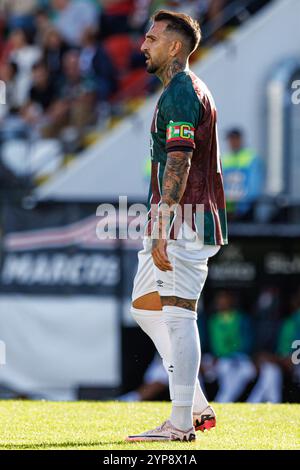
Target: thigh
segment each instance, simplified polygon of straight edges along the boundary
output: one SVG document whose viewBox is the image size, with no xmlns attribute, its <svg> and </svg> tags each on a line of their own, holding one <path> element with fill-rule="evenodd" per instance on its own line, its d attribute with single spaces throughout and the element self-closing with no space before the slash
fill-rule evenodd
<svg viewBox="0 0 300 470">
<path fill-rule="evenodd" d="M 162 309 L 161 297 L 157 291 L 156 291 L 141 295 L 136 298 L 132 302 L 132 307 L 140 310 L 155 311 L 161 311 Z"/>
</svg>

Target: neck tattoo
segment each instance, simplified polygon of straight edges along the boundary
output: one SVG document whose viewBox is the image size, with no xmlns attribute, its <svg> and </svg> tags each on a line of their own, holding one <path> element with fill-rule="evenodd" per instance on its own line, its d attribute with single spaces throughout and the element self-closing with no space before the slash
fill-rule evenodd
<svg viewBox="0 0 300 470">
<path fill-rule="evenodd" d="M 175 75 L 185 70 L 187 65 L 177 59 L 175 59 L 170 63 L 168 64 L 159 72 L 158 77 L 160 78 L 163 83 L 163 84 L 165 88 Z"/>
</svg>

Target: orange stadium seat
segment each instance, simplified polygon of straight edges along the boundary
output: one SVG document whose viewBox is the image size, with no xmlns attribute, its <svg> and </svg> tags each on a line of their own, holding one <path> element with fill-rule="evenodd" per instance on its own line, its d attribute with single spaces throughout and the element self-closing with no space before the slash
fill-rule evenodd
<svg viewBox="0 0 300 470">
<path fill-rule="evenodd" d="M 113 102 L 120 101 L 143 95 L 144 95 L 147 83 L 147 71 L 143 68 L 130 69 L 131 59 L 133 52 L 139 49 L 139 43 L 133 41 L 129 35 L 125 34 L 111 36 L 104 41 L 104 46 L 109 54 L 118 73 L 119 90 L 114 95 L 112 99 Z"/>
<path fill-rule="evenodd" d="M 119 74 L 122 74 L 127 71 L 130 65 L 130 61 L 131 55 L 134 49 L 132 41 L 129 35 L 125 34 L 118 35 L 114 35 L 108 38 L 104 41 L 104 45 L 114 64 Z"/>
</svg>

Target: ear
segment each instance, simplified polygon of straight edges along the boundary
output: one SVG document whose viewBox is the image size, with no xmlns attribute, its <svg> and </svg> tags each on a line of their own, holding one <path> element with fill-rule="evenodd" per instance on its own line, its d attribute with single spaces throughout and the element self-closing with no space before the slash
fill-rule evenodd
<svg viewBox="0 0 300 470">
<path fill-rule="evenodd" d="M 173 40 L 170 47 L 170 54 L 173 58 L 174 57 L 179 54 L 179 53 L 182 49 L 182 42 L 178 40 Z"/>
</svg>

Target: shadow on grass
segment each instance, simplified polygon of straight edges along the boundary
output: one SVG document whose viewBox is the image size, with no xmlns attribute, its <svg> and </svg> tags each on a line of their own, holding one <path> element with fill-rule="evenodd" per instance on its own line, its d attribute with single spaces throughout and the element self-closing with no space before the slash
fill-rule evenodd
<svg viewBox="0 0 300 470">
<path fill-rule="evenodd" d="M 106 448 L 110 445 L 120 445 L 125 444 L 125 441 L 119 440 L 120 441 L 107 442 L 103 442 L 99 441 L 95 442 L 91 441 L 87 442 L 77 442 L 67 441 L 58 443 L 52 442 L 31 444 L 33 443 L 13 444 L 0 444 L 0 450 L 30 450 L 28 449 L 35 450 L 40 450 L 52 448 L 61 448 L 61 449 L 65 448 L 74 447 L 78 448 L 83 447 L 92 447 L 101 449 L 104 445 Z"/>
</svg>

